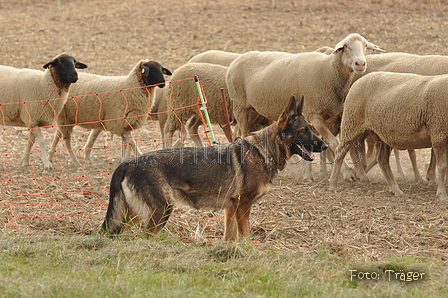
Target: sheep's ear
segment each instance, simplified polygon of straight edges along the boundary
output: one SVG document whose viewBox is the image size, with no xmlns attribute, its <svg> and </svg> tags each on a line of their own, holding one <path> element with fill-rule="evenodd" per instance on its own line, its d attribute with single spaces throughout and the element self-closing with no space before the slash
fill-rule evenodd
<svg viewBox="0 0 448 298">
<path fill-rule="evenodd" d="M 76 62 L 75 64 L 75 68 L 82 69 L 87 68 L 87 65 L 83 63 L 79 62 Z"/>
<path fill-rule="evenodd" d="M 49 62 L 42 67 L 45 69 L 49 69 L 54 66 L 55 66 L 56 62 L 57 61 L 52 61 L 50 62 Z"/>
<path fill-rule="evenodd" d="M 171 76 L 173 74 L 170 72 L 171 71 L 167 69 L 162 67 L 162 72 L 163 74 Z"/>
<path fill-rule="evenodd" d="M 372 43 L 368 42 L 370 43 L 367 43 L 367 49 L 372 50 L 378 51 L 380 52 L 384 52 L 386 51 L 380 48 L 376 45 Z"/>
<path fill-rule="evenodd" d="M 333 54 L 335 54 L 341 51 L 345 48 L 345 45 L 341 44 L 343 45 L 339 45 L 339 43 L 335 48 L 333 52 Z"/>
</svg>

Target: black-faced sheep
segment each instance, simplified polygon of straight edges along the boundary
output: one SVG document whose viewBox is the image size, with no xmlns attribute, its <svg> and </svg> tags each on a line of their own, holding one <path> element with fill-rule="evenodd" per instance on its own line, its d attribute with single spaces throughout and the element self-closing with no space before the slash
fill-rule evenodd
<svg viewBox="0 0 448 298">
<path fill-rule="evenodd" d="M 341 125 L 339 155 L 334 165 L 330 181 L 330 189 L 336 189 L 340 168 L 346 154 L 357 141 L 369 133 L 374 137 L 380 148 L 379 154 L 377 156 L 379 165 L 386 179 L 391 193 L 398 195 L 403 194 L 398 185 L 390 169 L 389 158 L 391 147 L 403 150 L 408 149 L 432 148 L 435 154 L 438 171 L 437 188 L 437 195 L 442 200 L 447 200 L 447 196 L 444 183 L 447 165 L 446 152 L 448 129 L 445 112 L 448 108 L 448 75 L 434 76 L 424 76 L 413 74 L 382 72 L 375 72 L 361 78 L 353 84 L 347 96 L 344 106 Z M 357 174 L 363 175 L 364 167 L 358 163 L 355 167 Z M 351 154 L 357 155 L 352 150 Z"/>
<path fill-rule="evenodd" d="M 154 99 L 154 90 L 156 86 L 163 88 L 165 84 L 164 74 L 171 75 L 170 71 L 156 61 L 140 60 L 126 76 L 104 76 L 84 73 L 80 76 L 76 88 L 70 90 L 70 97 L 58 117 L 58 132 L 53 142 L 50 158 L 52 160 L 55 149 L 62 135 L 69 152 L 72 164 L 76 166 L 80 165 L 71 148 L 71 135 L 75 125 L 92 130 L 84 147 L 86 160 L 90 160 L 90 154 L 94 143 L 101 131 L 105 130 L 122 137 L 122 159 L 130 158 L 130 152 L 127 145 L 130 139 L 131 132 L 139 128 L 146 122 L 150 108 L 150 104 Z"/>
<path fill-rule="evenodd" d="M 253 120 L 248 112 L 253 108 L 260 114 L 272 120 L 277 118 L 288 102 L 271 102 L 270 98 L 288 98 L 292 95 L 298 97 L 305 96 L 304 114 L 330 147 L 335 149 L 339 141 L 335 136 L 338 132 L 339 121 L 342 110 L 343 102 L 355 75 L 363 73 L 367 66 L 365 55 L 368 49 L 383 51 L 358 34 L 350 34 L 337 44 L 333 53 L 329 55 L 318 52 L 313 52 L 293 54 L 280 52 L 262 52 L 254 51 L 243 54 L 233 62 L 229 67 L 226 80 L 229 93 L 234 105 L 234 113 L 241 130 L 243 137 L 249 134 L 248 126 Z M 347 165 L 344 166 L 346 175 L 353 175 Z M 306 179 L 312 179 L 310 170 L 308 171 Z M 333 155 L 330 150 L 329 155 Z"/>
<path fill-rule="evenodd" d="M 53 168 L 49 161 L 47 152 L 45 148 L 45 140 L 39 127 L 51 126 L 56 124 L 56 118 L 66 102 L 70 87 L 74 83 L 78 81 L 78 74 L 75 68 L 87 68 L 85 64 L 76 61 L 74 57 L 65 54 L 61 54 L 43 66 L 45 71 L 34 70 L 30 69 L 18 69 L 6 66 L 0 66 L 0 100 L 2 104 L 1 109 L 2 120 L 4 126 L 19 126 L 26 127 L 30 130 L 28 144 L 22 162 L 22 166 L 30 166 L 30 153 L 36 137 L 42 154 L 42 161 L 45 169 Z"/>
</svg>

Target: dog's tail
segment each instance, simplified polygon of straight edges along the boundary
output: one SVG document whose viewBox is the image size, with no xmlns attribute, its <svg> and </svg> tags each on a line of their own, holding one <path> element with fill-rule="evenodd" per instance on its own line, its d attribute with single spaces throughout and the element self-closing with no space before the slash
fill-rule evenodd
<svg viewBox="0 0 448 298">
<path fill-rule="evenodd" d="M 112 236 L 120 233 L 125 223 L 126 217 L 128 210 L 124 193 L 121 184 L 124 179 L 125 175 L 125 171 L 126 167 L 122 164 L 118 166 L 113 175 L 110 184 L 110 188 L 109 203 L 105 219 L 101 227 L 100 233 L 104 233 Z"/>
</svg>

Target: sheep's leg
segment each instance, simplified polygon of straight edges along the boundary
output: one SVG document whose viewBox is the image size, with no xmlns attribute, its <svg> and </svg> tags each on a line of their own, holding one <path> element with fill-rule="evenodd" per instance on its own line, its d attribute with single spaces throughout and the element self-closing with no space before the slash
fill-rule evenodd
<svg viewBox="0 0 448 298">
<path fill-rule="evenodd" d="M 128 152 L 133 151 L 131 152 L 135 155 L 133 156 L 138 156 L 142 154 L 139 148 L 135 139 L 134 135 L 131 132 L 128 143 L 123 143 L 125 144 L 129 144 L 129 150 L 128 150 L 124 152 Z M 127 155 L 129 156 L 125 159 L 129 159 L 130 158 L 130 154 Z M 126 146 L 125 151 L 127 147 L 128 146 Z M 122 153 L 123 155 L 123 150 Z"/>
<path fill-rule="evenodd" d="M 336 154 L 337 158 L 334 162 L 332 171 L 330 179 L 329 178 L 330 184 L 330 188 L 331 190 L 335 190 L 337 188 L 337 184 L 339 179 L 339 175 L 341 172 L 341 168 L 344 161 L 345 156 L 352 146 L 352 144 L 350 143 L 346 143 L 337 147 Z"/>
<path fill-rule="evenodd" d="M 354 166 L 356 177 L 362 181 L 368 181 L 370 180 L 366 173 L 365 168 L 363 163 L 364 159 L 364 146 L 358 144 L 363 144 L 358 142 L 354 143 L 350 152 L 351 159 L 354 165 Z"/>
<path fill-rule="evenodd" d="M 53 162 L 54 156 L 56 149 L 57 146 L 62 136 L 62 133 L 58 130 L 57 130 L 53 139 L 53 140 L 49 154 L 49 161 L 52 162 Z"/>
<path fill-rule="evenodd" d="M 391 151 L 391 147 L 384 143 L 385 142 L 380 142 L 381 144 L 380 149 L 378 153 L 377 160 L 378 158 L 378 163 L 385 177 L 387 183 L 389 187 L 390 192 L 395 195 L 403 195 L 403 192 L 400 190 L 398 185 L 391 170 L 389 162 L 390 155 Z"/>
<path fill-rule="evenodd" d="M 437 165 L 436 166 L 438 174 L 438 176 L 436 180 L 437 186 L 437 191 L 436 195 L 440 198 L 440 200 L 444 201 L 448 200 L 448 198 L 445 187 L 445 180 L 447 167 L 447 163 L 446 148 L 445 144 L 441 144 L 439 145 L 433 147 L 433 148 L 435 159 Z"/>
<path fill-rule="evenodd" d="M 325 124 L 323 119 L 319 118 L 315 118 L 310 121 L 311 123 L 322 137 L 324 140 L 332 150 L 327 150 L 327 156 L 329 156 L 329 162 L 334 162 L 336 158 L 335 153 L 339 143 L 337 139 L 328 128 Z M 345 179 L 353 181 L 356 180 L 355 174 L 343 160 L 341 171 L 344 178 Z"/>
<path fill-rule="evenodd" d="M 76 167 L 80 167 L 81 165 L 75 155 L 71 145 L 71 133 L 67 133 L 69 134 L 65 134 L 64 137 L 65 145 L 68 151 L 71 161 L 72 165 Z"/>
<path fill-rule="evenodd" d="M 369 162 L 367 161 L 369 160 L 376 160 L 376 152 L 377 152 L 375 148 L 375 141 L 369 134 L 365 139 L 367 150 L 365 157 L 366 161 L 366 167 Z"/>
<path fill-rule="evenodd" d="M 173 144 L 173 139 L 174 133 L 178 128 L 178 120 L 169 114 L 166 122 L 164 126 L 164 135 L 165 137 L 163 141 L 164 145 L 164 148 L 170 148 L 174 147 Z M 174 145 L 178 146 L 178 142 L 179 140 L 178 139 Z M 183 125 L 180 125 L 180 129 L 182 130 Z M 182 142 L 181 139 L 180 142 Z"/>
<path fill-rule="evenodd" d="M 71 136 L 73 128 L 71 127 L 60 127 L 55 134 L 51 148 L 49 154 L 49 162 L 53 162 L 55 151 L 56 153 L 56 148 L 58 144 L 62 137 L 65 141 L 65 145 L 69 154 L 71 161 L 72 165 L 76 167 L 77 167 L 81 166 L 72 149 L 71 144 Z"/>
<path fill-rule="evenodd" d="M 382 142 L 376 135 L 373 136 L 367 139 L 369 139 L 374 141 L 372 144 L 371 141 L 369 147 L 373 148 L 372 149 L 372 154 L 376 154 L 373 156 L 373 160 L 369 163 L 365 169 L 365 172 L 368 173 L 372 167 L 378 164 L 378 156 L 381 148 Z"/>
<path fill-rule="evenodd" d="M 30 138 L 29 138 L 24 158 L 23 157 L 22 164 L 24 166 L 29 166 L 30 164 L 30 153 L 37 136 L 37 140 L 42 156 L 42 161 L 45 169 L 52 169 L 53 165 L 49 162 L 48 154 L 45 148 L 45 141 L 42 133 L 40 129 L 41 128 L 35 128 L 30 134 Z"/>
<path fill-rule="evenodd" d="M 249 121 L 250 107 L 248 108 L 235 108 L 234 106 L 234 116 L 238 124 L 240 132 L 240 137 L 245 137 L 249 135 L 249 126 L 250 122 Z"/>
<path fill-rule="evenodd" d="M 305 166 L 304 171 L 304 180 L 310 182 L 314 181 L 314 179 L 312 171 L 312 164 L 311 162 L 307 162 L 303 165 Z"/>
<path fill-rule="evenodd" d="M 22 160 L 22 166 L 30 166 L 30 153 L 33 145 L 35 141 L 35 135 L 31 132 L 30 131 L 28 140 L 27 145 L 27 147 L 25 151 L 25 154 Z"/>
<path fill-rule="evenodd" d="M 194 116 L 191 117 L 193 118 L 190 118 L 186 125 L 186 130 L 190 137 L 193 141 L 197 147 L 204 147 L 204 145 L 202 141 L 201 142 L 201 138 L 198 134 L 198 130 L 200 125 L 202 124 L 201 120 Z"/>
<path fill-rule="evenodd" d="M 405 178 L 406 176 L 404 171 L 402 167 L 399 155 L 399 150 L 394 148 L 395 149 L 393 149 L 396 162 L 397 171 L 399 174 L 401 178 Z"/>
<path fill-rule="evenodd" d="M 89 162 L 92 162 L 91 158 L 91 154 L 92 148 L 96 140 L 100 133 L 101 133 L 102 129 L 92 129 L 90 133 L 87 141 L 83 148 L 84 150 L 85 159 Z"/>
<path fill-rule="evenodd" d="M 360 152 L 361 156 L 361 164 L 365 172 L 367 165 L 366 148 L 365 137 L 361 137 L 359 141 L 359 147 L 358 151 Z"/>
<path fill-rule="evenodd" d="M 423 183 L 424 181 L 418 169 L 416 158 L 416 151 L 412 149 L 413 150 L 409 149 L 408 152 L 411 162 L 414 173 L 414 178 L 416 182 Z"/>
<path fill-rule="evenodd" d="M 320 155 L 320 174 L 323 176 L 327 176 L 328 172 L 327 167 L 327 158 L 328 160 L 327 154 L 328 154 L 326 149 L 325 151 L 321 152 Z M 331 148 L 330 150 L 332 150 Z"/>
<path fill-rule="evenodd" d="M 45 141 L 42 133 L 39 127 L 33 131 L 33 132 L 37 138 L 37 141 L 40 149 L 42 153 L 42 161 L 45 169 L 52 169 L 53 167 L 53 165 L 49 162 L 48 155 L 48 154 L 45 147 Z"/>
<path fill-rule="evenodd" d="M 431 156 L 429 166 L 427 170 L 427 174 L 426 177 L 429 182 L 430 186 L 431 185 L 435 184 L 436 177 L 435 176 L 436 164 L 435 160 L 434 151 L 435 150 L 431 149 Z"/>
<path fill-rule="evenodd" d="M 131 146 L 130 141 L 130 132 L 126 132 L 122 134 L 122 143 L 121 150 L 122 148 L 121 161 L 122 161 L 126 160 L 130 158 L 130 151 L 131 151 L 129 147 Z"/>
</svg>

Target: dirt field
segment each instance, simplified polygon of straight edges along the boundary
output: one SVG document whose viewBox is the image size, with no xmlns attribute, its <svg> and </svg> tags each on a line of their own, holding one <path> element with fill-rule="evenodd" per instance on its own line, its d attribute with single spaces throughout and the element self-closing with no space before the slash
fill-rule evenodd
<svg viewBox="0 0 448 298">
<path fill-rule="evenodd" d="M 139 59 L 145 58 L 158 61 L 172 71 L 186 62 L 192 56 L 211 48 L 242 53 L 251 50 L 269 50 L 291 52 L 312 51 L 322 46 L 334 46 L 348 34 L 356 32 L 389 52 L 403 51 L 418 54 L 448 54 L 448 15 L 442 10 L 411 10 L 382 7 L 353 8 L 290 7 L 284 3 L 276 9 L 261 5 L 218 6 L 188 5 L 158 6 L 150 1 L 129 1 L 119 5 L 109 3 L 89 4 L 85 1 L 64 2 L 60 12 L 55 5 L 40 4 L 36 1 L 26 1 L 29 6 L 12 7 L 7 1 L 0 1 L 0 65 L 39 69 L 56 55 L 63 52 L 69 53 L 89 66 L 87 71 L 106 75 L 126 75 Z M 315 182 L 303 182 L 301 166 L 291 164 L 279 176 L 272 191 L 254 205 L 251 221 L 255 242 L 259 247 L 309 251 L 325 248 L 336 254 L 357 260 L 379 260 L 390 254 L 437 257 L 448 263 L 448 203 L 439 201 L 435 196 L 435 187 L 413 182 L 412 169 L 404 151 L 402 157 L 408 176 L 397 180 L 406 196 L 398 197 L 388 194 L 385 181 L 377 167 L 369 174 L 372 182 L 342 182 L 338 191 L 329 191 L 328 177 L 319 176 L 317 161 L 314 167 Z M 1 153 L 2 169 L 0 176 L 0 227 L 18 233 L 75 233 L 86 234 L 96 231 L 104 216 L 107 205 L 110 176 L 117 164 L 120 153 L 118 136 L 111 141 L 106 134 L 96 144 L 106 148 L 95 150 L 95 163 L 78 169 L 68 166 L 66 149 L 60 143 L 56 170 L 44 171 L 38 154 L 32 154 L 32 168 L 19 167 L 28 132 L 6 126 L 2 131 Z M 176 209 L 176 217 L 172 218 L 166 229 L 171 233 L 181 233 L 184 241 L 198 241 L 221 238 L 223 232 L 222 213 L 193 211 L 188 209 Z M 152 121 L 136 133 L 136 138 L 141 144 L 142 151 L 160 149 L 158 123 Z M 418 152 L 420 170 L 423 175 L 429 159 L 428 150 L 422 150 Z M 89 132 L 78 129 L 73 147 L 81 149 Z M 46 129 L 47 148 L 52 140 L 52 130 Z"/>
</svg>

